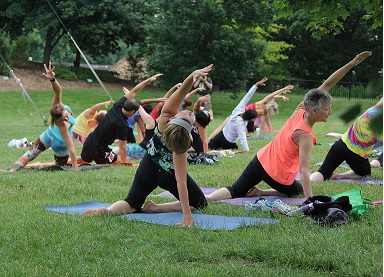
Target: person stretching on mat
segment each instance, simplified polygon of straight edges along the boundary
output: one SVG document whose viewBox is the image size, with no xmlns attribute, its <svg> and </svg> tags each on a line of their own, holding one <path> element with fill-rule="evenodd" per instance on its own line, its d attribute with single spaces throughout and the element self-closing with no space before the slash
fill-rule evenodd
<svg viewBox="0 0 384 277">
<path fill-rule="evenodd" d="M 371 52 L 366 51 L 359 54 L 352 60 L 336 71 L 317 89 L 312 89 L 304 96 L 304 100 L 299 105 L 272 141 L 258 151 L 256 155 L 232 186 L 221 188 L 206 196 L 207 200 L 216 200 L 234 198 L 248 196 L 284 196 L 282 197 L 297 195 L 303 192 L 306 198 L 312 197 L 313 194 L 309 176 L 310 158 L 310 153 L 316 140 L 312 127 L 317 122 L 326 122 L 331 114 L 331 109 L 332 97 L 328 92 L 350 69 L 359 64 L 366 58 L 371 56 Z M 262 181 L 266 183 L 273 189 L 262 190 L 255 186 Z M 295 178 L 298 172 L 300 172 L 302 184 L 298 182 Z"/>
<path fill-rule="evenodd" d="M 127 156 L 126 151 L 127 137 L 129 129 L 127 122 L 128 117 L 134 115 L 140 106 L 140 102 L 133 97 L 150 83 L 154 81 L 163 74 L 157 74 L 137 84 L 131 91 L 126 90 L 124 91 L 125 95 L 114 104 L 104 117 L 102 121 L 97 126 L 94 131 L 90 133 L 84 143 L 81 153 L 81 160 L 79 157 L 77 162 L 85 162 L 89 163 L 94 161 L 98 164 L 111 164 L 116 162 L 118 158 L 118 154 L 109 147 L 117 138 L 118 144 L 119 157 L 121 163 L 126 163 Z"/>
<path fill-rule="evenodd" d="M 209 149 L 215 150 L 222 149 L 239 149 L 236 143 L 239 139 L 243 150 L 241 151 L 249 151 L 249 149 L 246 137 L 246 127 L 249 122 L 253 122 L 257 116 L 257 112 L 254 110 L 250 110 L 246 111 L 245 108 L 247 104 L 257 89 L 261 86 L 265 86 L 265 82 L 269 79 L 265 77 L 256 83 L 251 88 L 235 108 L 230 115 L 211 135 L 209 139 Z"/>
<path fill-rule="evenodd" d="M 74 141 L 78 140 L 83 145 L 88 135 L 96 128 L 107 112 L 106 110 L 98 110 L 103 107 L 107 108 L 114 100 L 109 100 L 104 102 L 98 103 L 87 109 L 82 112 L 75 120 L 75 124 L 73 128 L 73 132 L 72 139 Z"/>
<path fill-rule="evenodd" d="M 194 80 L 200 76 L 206 76 L 212 69 L 212 64 L 202 69 L 197 70 L 190 74 L 181 85 L 169 98 L 165 103 L 162 109 L 155 132 L 148 145 L 148 149 L 141 162 L 137 170 L 131 187 L 125 200 L 121 200 L 116 202 L 107 208 L 102 208 L 92 209 L 85 211 L 84 215 L 101 214 L 116 215 L 137 212 L 151 213 L 181 211 L 183 212 L 183 221 L 178 225 L 185 226 L 190 226 L 194 224 L 194 219 L 191 212 L 191 208 L 201 209 L 207 206 L 207 202 L 202 191 L 195 181 L 187 174 L 187 151 L 190 147 L 192 142 L 191 133 L 193 121 L 191 111 L 186 111 L 178 112 L 178 109 L 185 96 L 191 88 Z M 159 204 L 149 201 L 142 207 L 147 196 L 158 186 L 171 192 L 179 201 L 169 203 Z"/>
<path fill-rule="evenodd" d="M 200 153 L 208 153 L 208 143 L 207 132 L 206 128 L 209 124 L 211 122 L 210 118 L 210 114 L 206 109 L 201 109 L 201 105 L 206 101 L 210 100 L 210 95 L 204 95 L 206 96 L 199 97 L 194 105 L 193 110 L 194 117 L 193 126 L 191 133 L 193 138 L 193 142 L 192 147 L 195 152 Z"/>
<path fill-rule="evenodd" d="M 246 106 L 255 92 L 260 86 L 264 86 L 268 78 L 264 77 L 264 78 L 251 87 L 251 88 L 232 112 L 230 116 L 212 133 L 208 139 L 209 141 L 209 148 L 213 150 L 224 149 L 239 149 L 236 143 L 239 139 L 243 150 L 237 152 L 237 153 L 249 151 L 247 139 L 246 127 L 249 123 L 253 125 L 256 118 L 261 114 L 265 113 L 266 104 L 277 96 L 287 92 L 294 87 L 292 86 L 288 86 L 280 90 L 274 92 L 270 94 L 262 100 L 258 102 L 259 104 L 253 108 L 246 109 Z"/>
<path fill-rule="evenodd" d="M 154 133 L 155 128 L 157 124 L 157 121 L 152 118 L 148 113 L 143 106 L 140 106 L 138 111 L 140 116 L 144 123 L 145 127 L 145 134 L 143 139 L 139 144 L 135 143 L 128 143 L 126 144 L 127 156 L 128 159 L 133 159 L 138 160 L 142 159 L 147 151 L 147 145 L 149 141 L 152 137 Z M 115 153 L 119 155 L 119 151 L 115 149 Z"/>
<path fill-rule="evenodd" d="M 278 105 L 275 100 L 278 98 L 282 98 L 284 101 L 288 101 L 290 99 L 281 94 L 291 91 L 294 87 L 293 85 L 289 85 L 282 89 L 283 90 L 278 90 L 279 93 L 274 92 L 268 95 L 261 100 L 254 103 L 250 104 L 245 107 L 245 110 L 253 109 L 257 112 L 258 116 L 253 122 L 248 122 L 247 127 L 248 136 L 250 132 L 254 132 L 257 128 L 261 128 L 262 138 L 266 138 L 266 134 L 273 132 L 270 122 L 274 116 L 278 113 Z M 257 136 L 261 134 L 256 134 Z"/>
<path fill-rule="evenodd" d="M 54 93 L 52 102 L 52 106 L 50 109 L 50 125 L 45 132 L 42 133 L 32 145 L 27 152 L 16 161 L 10 170 L 12 172 L 18 171 L 26 166 L 29 162 L 33 160 L 41 153 L 49 148 L 53 149 L 55 164 L 66 167 L 69 157 L 73 160 L 76 160 L 76 154 L 75 147 L 71 138 L 72 134 L 72 129 L 75 123 L 75 119 L 72 112 L 71 108 L 62 103 L 62 90 L 61 86 L 55 77 L 54 67 L 50 62 L 48 67 L 44 64 L 45 71 L 44 76 L 50 80 Z M 78 167 L 77 163 L 73 163 L 72 166 L 75 171 L 77 171 Z"/>
<path fill-rule="evenodd" d="M 333 144 L 319 170 L 311 174 L 310 178 L 312 182 L 322 182 L 328 179 L 355 179 L 370 175 L 371 173 L 371 165 L 368 158 L 372 151 L 374 146 L 377 142 L 382 140 L 382 134 L 378 134 L 370 128 L 370 123 L 371 119 L 376 116 L 383 107 L 383 97 L 377 103 L 368 109 L 354 121 L 348 130 L 344 133 L 340 139 Z M 334 171 L 344 160 L 350 166 L 351 170 L 343 173 L 334 173 Z"/>
</svg>

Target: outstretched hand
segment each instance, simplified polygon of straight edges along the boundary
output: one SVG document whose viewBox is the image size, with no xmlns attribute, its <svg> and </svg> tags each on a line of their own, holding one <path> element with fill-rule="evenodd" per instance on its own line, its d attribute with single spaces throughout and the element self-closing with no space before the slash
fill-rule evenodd
<svg viewBox="0 0 384 277">
<path fill-rule="evenodd" d="M 196 70 L 192 73 L 193 81 L 194 83 L 199 77 L 208 75 L 208 73 L 212 70 L 213 66 L 213 64 L 211 64 L 206 67 L 202 69 Z"/>
<path fill-rule="evenodd" d="M 265 84 L 268 79 L 267 77 L 263 77 L 263 79 L 259 81 L 254 85 L 258 86 L 256 87 L 265 86 L 267 85 Z"/>
<path fill-rule="evenodd" d="M 288 91 L 286 92 L 290 92 L 290 89 L 291 91 L 294 87 L 294 85 L 287 85 L 284 89 Z"/>
<path fill-rule="evenodd" d="M 152 82 L 156 81 L 158 77 L 160 77 L 164 75 L 162 74 L 156 74 L 148 79 L 150 80 L 148 81 Z"/>
<path fill-rule="evenodd" d="M 109 100 L 105 102 L 105 106 L 107 109 L 109 105 L 115 101 L 112 99 Z"/>
<path fill-rule="evenodd" d="M 368 57 L 372 55 L 372 52 L 370 51 L 366 51 L 362 52 L 356 55 L 355 58 L 349 63 L 353 66 L 356 66 L 366 59 Z"/>
<path fill-rule="evenodd" d="M 285 96 L 282 95 L 281 98 L 285 101 L 289 101 L 289 98 Z"/>
<path fill-rule="evenodd" d="M 52 80 L 55 76 L 54 70 L 55 68 L 50 61 L 48 67 L 47 67 L 45 63 L 44 65 L 45 73 L 42 74 L 47 78 Z"/>
</svg>

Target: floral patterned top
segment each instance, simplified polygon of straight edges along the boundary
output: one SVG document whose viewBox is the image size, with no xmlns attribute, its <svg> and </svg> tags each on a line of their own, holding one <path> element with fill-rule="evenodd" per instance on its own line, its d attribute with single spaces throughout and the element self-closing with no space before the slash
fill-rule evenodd
<svg viewBox="0 0 384 277">
<path fill-rule="evenodd" d="M 148 153 L 152 158 L 152 160 L 164 170 L 168 172 L 171 172 L 174 168 L 172 151 L 171 151 L 163 144 L 162 137 L 162 132 L 161 134 L 156 126 L 154 133 L 152 137 L 149 141 L 147 146 L 148 148 Z"/>
</svg>

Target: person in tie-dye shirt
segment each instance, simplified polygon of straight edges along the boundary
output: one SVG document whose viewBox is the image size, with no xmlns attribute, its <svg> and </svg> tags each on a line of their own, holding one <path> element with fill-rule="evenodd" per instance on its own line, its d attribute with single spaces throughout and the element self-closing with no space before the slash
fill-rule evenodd
<svg viewBox="0 0 384 277">
<path fill-rule="evenodd" d="M 383 106 L 383 98 L 357 118 L 350 127 L 337 142 L 333 144 L 318 172 L 313 173 L 310 177 L 311 181 L 317 182 L 321 182 L 328 179 L 357 179 L 371 174 L 371 166 L 368 158 L 372 151 L 374 146 L 378 141 L 382 141 L 382 134 L 375 133 L 370 127 L 371 119 L 376 116 Z M 344 160 L 350 166 L 352 170 L 342 173 L 334 173 L 334 171 Z"/>
</svg>

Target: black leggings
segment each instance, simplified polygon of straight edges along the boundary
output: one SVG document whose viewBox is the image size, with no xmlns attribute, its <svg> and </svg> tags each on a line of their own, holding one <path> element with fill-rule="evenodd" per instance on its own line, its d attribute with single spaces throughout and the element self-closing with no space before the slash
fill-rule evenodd
<svg viewBox="0 0 384 277">
<path fill-rule="evenodd" d="M 345 161 L 355 173 L 361 176 L 366 176 L 371 174 L 371 170 L 369 160 L 364 158 L 349 150 L 345 143 L 340 139 L 334 143 L 328 153 L 323 163 L 320 167 L 319 171 L 323 176 L 325 180 L 329 179 L 336 168 L 344 161 Z"/>
<path fill-rule="evenodd" d="M 242 197 L 246 195 L 250 190 L 260 182 L 263 181 L 269 185 L 272 188 L 289 196 L 299 195 L 303 192 L 302 185 L 296 180 L 290 185 L 284 185 L 277 182 L 267 174 L 256 155 L 245 169 L 241 175 L 233 185 L 226 188 L 230 191 L 232 198 Z"/>
<path fill-rule="evenodd" d="M 209 148 L 213 150 L 224 149 L 238 149 L 238 147 L 236 143 L 229 142 L 224 136 L 223 133 L 223 131 L 220 131 L 217 135 L 210 140 L 208 144 Z"/>
<path fill-rule="evenodd" d="M 179 197 L 174 171 L 168 172 L 158 166 L 147 153 L 146 153 L 140 163 L 135 175 L 134 180 L 125 201 L 133 208 L 137 211 L 140 211 L 143 204 L 147 196 L 155 189 L 159 186 L 160 187 L 168 191 L 178 199 Z M 187 185 L 189 200 L 189 205 L 197 209 L 201 209 L 207 206 L 207 201 L 203 192 L 194 180 L 187 173 Z"/>
</svg>

